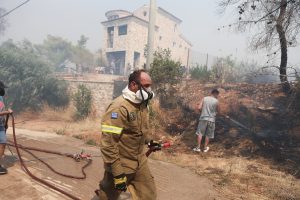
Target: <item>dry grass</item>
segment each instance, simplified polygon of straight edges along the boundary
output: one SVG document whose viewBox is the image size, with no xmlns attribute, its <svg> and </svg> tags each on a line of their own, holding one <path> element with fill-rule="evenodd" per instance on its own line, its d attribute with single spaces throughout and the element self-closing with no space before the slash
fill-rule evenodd
<svg viewBox="0 0 300 200">
<path fill-rule="evenodd" d="M 22 128 L 34 130 L 41 131 L 53 132 L 62 135 L 69 135 L 71 136 L 76 135 L 80 135 L 99 134 L 100 130 L 100 124 L 101 118 L 88 117 L 87 119 L 80 121 L 74 121 L 74 108 L 71 106 L 65 109 L 53 109 L 47 106 L 44 106 L 41 112 L 37 113 L 31 112 L 26 112 L 22 113 L 16 117 L 16 128 Z"/>
</svg>

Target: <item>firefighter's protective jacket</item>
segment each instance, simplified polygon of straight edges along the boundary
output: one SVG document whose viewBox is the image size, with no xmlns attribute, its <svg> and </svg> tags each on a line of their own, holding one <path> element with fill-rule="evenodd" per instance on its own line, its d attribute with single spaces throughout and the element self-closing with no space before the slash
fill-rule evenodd
<svg viewBox="0 0 300 200">
<path fill-rule="evenodd" d="M 119 96 L 109 105 L 102 119 L 101 129 L 102 133 L 100 145 L 102 155 L 104 162 L 105 170 L 110 171 L 115 176 L 119 175 L 123 173 L 128 174 L 135 173 L 138 167 L 146 163 L 146 157 L 144 153 L 144 145 L 149 141 L 148 137 L 149 133 L 149 118 L 148 109 L 145 104 L 138 105 L 134 104 L 127 100 L 122 96 Z"/>
</svg>

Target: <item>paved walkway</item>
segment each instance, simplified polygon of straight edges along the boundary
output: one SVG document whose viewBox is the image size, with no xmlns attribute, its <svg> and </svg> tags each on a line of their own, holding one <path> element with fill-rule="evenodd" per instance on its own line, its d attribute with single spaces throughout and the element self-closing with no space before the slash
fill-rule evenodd
<svg viewBox="0 0 300 200">
<path fill-rule="evenodd" d="M 58 135 L 51 133 L 33 131 L 18 129 L 16 131 L 19 144 L 26 146 L 41 148 L 66 153 L 80 153 L 82 150 L 93 155 L 93 164 L 86 169 L 87 177 L 85 180 L 72 179 L 63 177 L 56 174 L 51 171 L 41 163 L 37 161 L 30 155 L 22 151 L 23 157 L 30 171 L 37 176 L 81 199 L 88 200 L 93 199 L 94 195 L 94 190 L 97 189 L 99 180 L 103 177 L 103 164 L 99 149 L 93 146 L 89 146 L 83 143 L 83 141 L 70 137 Z M 199 176 L 187 169 L 179 167 L 173 164 L 149 159 L 150 168 L 155 178 L 158 194 L 158 200 L 198 200 L 203 199 L 207 200 L 214 199 L 220 199 L 219 196 L 213 188 L 212 184 L 208 179 Z M 70 198 L 48 188 L 32 179 L 21 169 L 18 161 L 14 155 L 13 157 L 7 147 L 5 154 L 5 158 L 9 173 L 0 177 L 0 200 L 41 200 L 61 200 Z M 67 174 L 81 176 L 81 168 L 85 163 L 84 161 L 78 162 L 73 161 L 73 159 L 39 152 L 33 152 L 58 171 Z M 123 193 L 121 199 L 131 199 L 129 193 Z M 12 141 L 11 129 L 7 135 Z M 15 153 L 14 148 L 10 148 Z"/>
</svg>

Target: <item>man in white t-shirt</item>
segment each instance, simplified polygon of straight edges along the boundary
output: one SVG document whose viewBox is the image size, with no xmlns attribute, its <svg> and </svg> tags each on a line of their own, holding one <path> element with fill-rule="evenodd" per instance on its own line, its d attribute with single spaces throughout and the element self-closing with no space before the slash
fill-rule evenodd
<svg viewBox="0 0 300 200">
<path fill-rule="evenodd" d="M 210 96 L 207 96 L 203 98 L 197 108 L 201 113 L 199 120 L 198 126 L 196 131 L 198 146 L 193 149 L 193 150 L 197 152 L 201 152 L 201 147 L 202 137 L 205 136 L 205 142 L 203 150 L 203 152 L 207 152 L 209 149 L 208 145 L 209 143 L 209 139 L 214 139 L 215 121 L 217 113 L 219 113 L 219 104 L 218 100 L 219 92 L 217 89 L 213 89 Z"/>
</svg>

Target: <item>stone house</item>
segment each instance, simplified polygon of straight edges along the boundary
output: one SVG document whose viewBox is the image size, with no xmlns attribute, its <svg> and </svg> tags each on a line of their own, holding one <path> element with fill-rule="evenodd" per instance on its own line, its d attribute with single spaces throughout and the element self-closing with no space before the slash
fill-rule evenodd
<svg viewBox="0 0 300 200">
<path fill-rule="evenodd" d="M 141 68 L 145 65 L 146 61 L 144 54 L 147 42 L 149 17 L 149 5 L 144 5 L 133 12 L 129 12 L 124 10 L 112 10 L 105 13 L 107 20 L 102 23 L 104 29 L 103 48 L 103 52 L 107 60 L 108 66 L 113 69 L 114 74 L 122 75 L 126 75 L 135 69 Z M 167 48 L 171 50 L 172 58 L 173 60 L 181 62 L 182 66 L 188 66 L 189 55 L 192 44 L 181 34 L 180 29 L 181 20 L 172 14 L 160 7 L 157 7 L 156 24 L 154 38 L 154 49 L 157 50 L 158 48 L 167 49 Z"/>
</svg>

